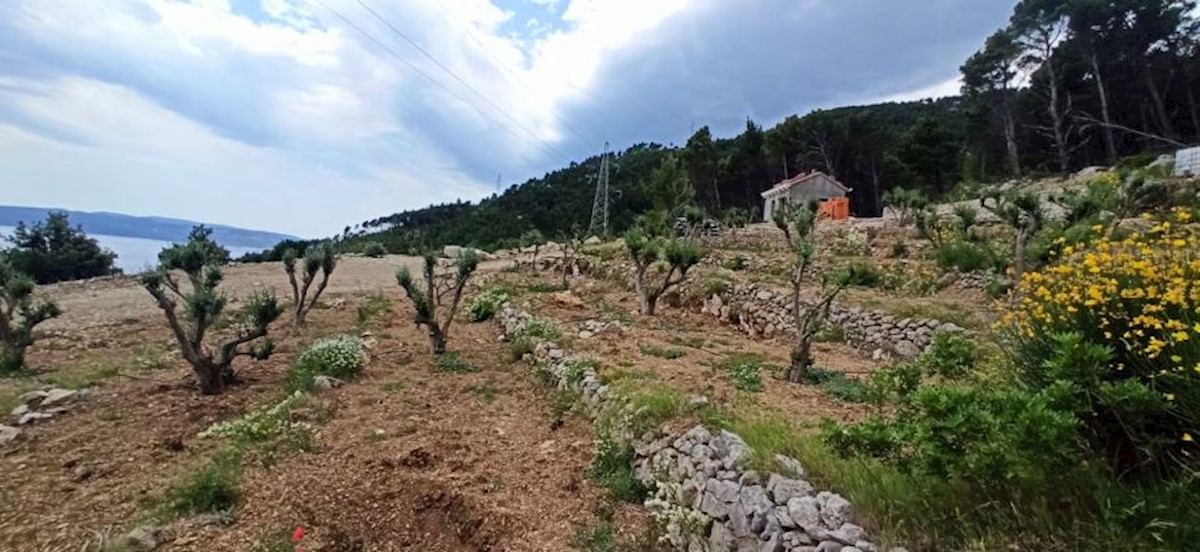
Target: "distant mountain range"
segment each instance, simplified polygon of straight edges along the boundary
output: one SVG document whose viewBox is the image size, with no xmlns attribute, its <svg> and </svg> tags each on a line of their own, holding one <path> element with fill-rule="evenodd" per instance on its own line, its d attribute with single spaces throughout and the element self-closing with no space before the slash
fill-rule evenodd
<svg viewBox="0 0 1200 552">
<path fill-rule="evenodd" d="M 68 213 L 71 224 L 81 226 L 86 233 L 174 242 L 185 241 L 189 232 L 198 222 L 171 218 L 134 216 L 107 212 L 87 212 L 34 207 L 0 206 L 0 226 L 15 226 L 22 221 L 28 224 L 44 220 L 49 211 L 64 211 Z M 223 246 L 268 249 L 285 239 L 298 239 L 294 236 L 213 224 L 204 224 L 213 230 L 213 238 Z"/>
</svg>

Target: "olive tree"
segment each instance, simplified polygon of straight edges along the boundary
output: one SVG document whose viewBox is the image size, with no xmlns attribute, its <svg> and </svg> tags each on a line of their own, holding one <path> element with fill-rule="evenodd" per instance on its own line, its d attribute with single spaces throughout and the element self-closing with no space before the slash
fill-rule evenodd
<svg viewBox="0 0 1200 552">
<path fill-rule="evenodd" d="M 330 276 L 335 269 L 337 260 L 332 244 L 328 242 L 324 242 L 319 245 L 307 248 L 303 257 L 302 270 L 298 283 L 296 267 L 298 258 L 296 250 L 290 248 L 284 251 L 282 259 L 292 292 L 294 307 L 294 317 L 296 324 L 303 325 L 308 313 L 317 302 L 320 296 L 327 286 Z M 318 273 L 322 274 L 321 278 L 311 298 L 307 296 L 311 286 L 315 280 Z"/>
<path fill-rule="evenodd" d="M 1003 222 L 1015 230 L 1015 239 L 1013 257 L 1013 276 L 1016 281 L 1020 281 L 1024 270 L 1025 252 L 1027 242 L 1041 227 L 1044 222 L 1044 214 L 1040 198 L 1030 191 L 1002 191 L 998 189 L 992 189 L 985 192 L 980 199 L 980 205 L 992 213 Z"/>
<path fill-rule="evenodd" d="M 560 286 L 564 289 L 569 289 L 568 277 L 575 267 L 579 255 L 583 247 L 583 231 L 575 224 L 570 231 L 562 234 L 560 238 L 562 255 L 561 274 L 562 281 Z"/>
<path fill-rule="evenodd" d="M 624 241 L 631 259 L 635 266 L 635 289 L 640 299 L 640 310 L 643 315 L 654 316 L 658 299 L 671 289 L 686 281 L 688 271 L 703 258 L 704 252 L 693 240 L 687 237 L 673 236 L 669 238 L 659 237 L 648 237 L 637 227 L 624 234 Z M 657 274 L 651 274 L 652 269 Z"/>
<path fill-rule="evenodd" d="M 543 234 L 538 229 L 532 229 L 521 235 L 520 240 L 521 246 L 525 248 L 532 247 L 532 258 L 531 265 L 537 271 L 537 259 L 540 249 L 546 240 Z"/>
<path fill-rule="evenodd" d="M 414 322 L 419 326 L 424 326 L 427 331 L 431 351 L 434 355 L 445 353 L 450 328 L 459 305 L 466 284 L 478 266 L 479 258 L 474 250 L 467 249 L 460 253 L 455 263 L 453 273 L 438 271 L 437 260 L 432 254 L 425 254 L 423 261 L 423 288 L 419 286 L 408 267 L 401 267 L 396 274 L 397 282 L 404 290 L 408 298 L 414 305 Z M 450 302 L 444 317 L 439 320 L 438 309 L 443 306 L 447 295 L 450 295 Z"/>
<path fill-rule="evenodd" d="M 23 368 L 26 349 L 34 342 L 33 330 L 35 326 L 49 319 L 59 316 L 61 312 L 57 304 L 49 300 L 35 300 L 33 294 L 35 288 L 34 281 L 30 276 L 17 270 L 5 255 L 0 255 L 0 373 L 14 372 Z"/>
<path fill-rule="evenodd" d="M 180 348 L 183 357 L 192 367 L 202 394 L 213 395 L 222 393 L 227 385 L 237 380 L 232 365 L 236 357 L 245 356 L 261 360 L 268 358 L 273 350 L 273 343 L 267 336 L 269 325 L 283 313 L 273 292 L 260 291 L 253 294 L 245 301 L 242 308 L 227 319 L 231 324 L 232 334 L 210 344 L 205 341 L 213 325 L 224 316 L 228 298 L 217 289 L 223 278 L 221 264 L 228 259 L 228 252 L 210 238 L 211 230 L 200 225 L 192 230 L 186 243 L 173 245 L 160 251 L 158 267 L 142 275 L 142 283 L 163 312 Z M 187 282 L 186 286 L 176 277 L 181 272 Z"/>
<path fill-rule="evenodd" d="M 929 203 L 928 199 L 920 190 L 910 190 L 903 188 L 896 188 L 883 193 L 882 200 L 883 204 L 895 210 L 898 216 L 898 221 L 901 226 L 906 226 L 915 223 L 919 212 L 926 208 Z"/>
<path fill-rule="evenodd" d="M 816 224 L 819 216 L 816 205 L 804 205 L 794 208 L 786 205 L 772 216 L 775 223 L 785 233 L 792 256 L 791 276 L 792 292 L 791 297 L 796 336 L 791 357 L 791 363 L 785 378 L 790 382 L 798 383 L 806 380 L 813 362 L 811 351 L 815 337 L 827 320 L 834 299 L 848 286 L 849 279 L 843 271 L 822 280 L 820 292 L 814 303 L 806 305 L 802 302 L 801 289 L 813 265 L 817 242 Z"/>
</svg>

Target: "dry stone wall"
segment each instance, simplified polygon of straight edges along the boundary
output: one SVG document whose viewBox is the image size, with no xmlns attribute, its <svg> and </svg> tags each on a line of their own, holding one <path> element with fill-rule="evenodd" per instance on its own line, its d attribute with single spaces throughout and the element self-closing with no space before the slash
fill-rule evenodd
<svg viewBox="0 0 1200 552">
<path fill-rule="evenodd" d="M 915 358 L 931 343 L 936 332 L 964 330 L 959 326 L 930 319 L 902 318 L 872 310 L 834 304 L 831 308 L 829 322 L 843 327 L 848 341 L 862 347 L 905 358 Z M 735 286 L 723 294 L 713 295 L 704 303 L 702 311 L 730 324 L 751 336 L 768 338 L 795 332 L 790 293 L 779 292 L 758 284 Z"/>
<path fill-rule="evenodd" d="M 804 469 L 797 460 L 779 454 L 775 459 L 782 473 L 760 473 L 750 467 L 751 449 L 741 437 L 728 431 L 712 432 L 700 424 L 680 434 L 656 433 L 625 437 L 636 453 L 633 468 L 640 481 L 654 490 L 654 497 L 646 502 L 663 529 L 665 539 L 677 549 L 692 552 L 874 552 L 878 549 L 860 525 L 855 524 L 852 506 L 842 495 L 819 491 L 805 477 Z M 627 399 L 602 381 L 591 367 L 552 341 L 538 339 L 527 359 L 547 372 L 559 389 L 577 393 L 592 415 L 629 409 Z M 533 317 L 506 303 L 497 316 L 507 338 L 518 336 Z M 697 396 L 690 402 L 703 405 L 708 400 Z M 890 552 L 906 552 L 898 547 Z"/>
</svg>

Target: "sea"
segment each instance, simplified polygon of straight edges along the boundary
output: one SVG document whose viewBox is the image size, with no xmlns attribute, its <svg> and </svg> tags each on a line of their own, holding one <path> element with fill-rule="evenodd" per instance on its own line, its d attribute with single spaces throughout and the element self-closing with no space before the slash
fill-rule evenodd
<svg viewBox="0 0 1200 552">
<path fill-rule="evenodd" d="M 173 244 L 166 241 L 149 239 L 106 235 L 100 234 L 89 234 L 89 236 L 97 240 L 101 247 L 108 249 L 117 254 L 115 265 L 127 274 L 139 273 L 153 267 L 157 262 L 157 256 L 162 249 Z M 230 252 L 232 258 L 236 258 L 246 253 L 261 251 L 260 248 L 225 246 Z M 15 229 L 14 227 L 0 225 L 0 236 L 9 237 Z M 10 244 L 5 240 L 5 246 Z"/>
</svg>

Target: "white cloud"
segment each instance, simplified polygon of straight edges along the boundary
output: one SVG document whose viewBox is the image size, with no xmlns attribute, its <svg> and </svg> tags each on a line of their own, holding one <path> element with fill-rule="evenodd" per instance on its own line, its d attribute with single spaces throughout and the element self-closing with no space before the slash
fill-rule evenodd
<svg viewBox="0 0 1200 552">
<path fill-rule="evenodd" d="M 443 85 L 433 85 L 314 0 L 90 0 L 12 0 L 0 14 L 0 59 L 19 61 L 0 68 L 0 171 L 12 180 L 38 183 L 6 192 L 1 202 L 165 215 L 319 236 L 367 218 L 459 198 L 474 199 L 492 191 L 496 172 L 521 179 L 563 165 L 565 156 L 581 158 L 606 137 L 588 135 L 583 145 L 555 114 L 605 94 L 611 83 L 599 82 L 602 66 L 619 56 L 624 64 L 665 35 L 692 40 L 721 40 L 688 34 L 695 18 L 735 0 L 528 0 L 543 7 L 531 29 L 509 37 L 514 14 L 487 0 L 365 0 L 370 6 L 498 107 L 488 106 L 352 0 L 323 1 Z M 755 108 L 742 95 L 717 92 L 687 101 L 725 111 Z M 234 7 L 257 1 L 262 12 L 252 17 Z M 801 8 L 829 10 L 835 3 L 808 0 Z M 668 138 L 673 129 L 645 128 L 644 134 Z M 912 94 L 939 94 L 950 86 L 944 83 Z M 572 120 L 573 126 L 588 131 L 586 121 Z M 597 118 L 617 118 L 617 113 L 593 114 Z"/>
</svg>

